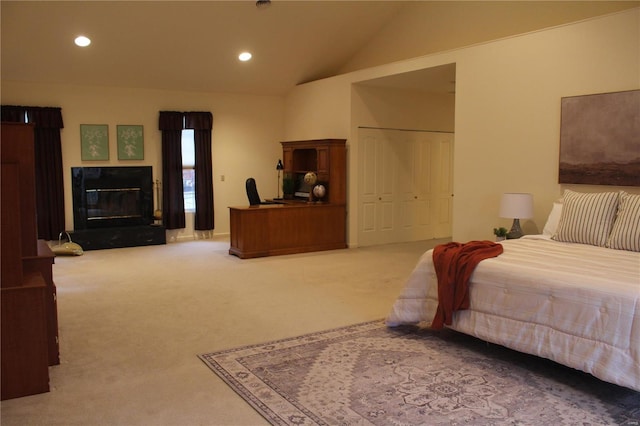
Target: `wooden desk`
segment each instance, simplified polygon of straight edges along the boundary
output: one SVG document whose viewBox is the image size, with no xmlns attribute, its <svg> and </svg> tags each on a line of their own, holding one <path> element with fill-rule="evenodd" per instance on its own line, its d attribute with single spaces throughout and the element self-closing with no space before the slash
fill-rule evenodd
<svg viewBox="0 0 640 426">
<path fill-rule="evenodd" d="M 243 258 L 248 258 L 337 249 L 346 248 L 346 205 L 315 203 L 311 204 L 303 203 L 292 204 L 271 204 L 241 207 L 230 207 L 230 254 Z"/>
</svg>

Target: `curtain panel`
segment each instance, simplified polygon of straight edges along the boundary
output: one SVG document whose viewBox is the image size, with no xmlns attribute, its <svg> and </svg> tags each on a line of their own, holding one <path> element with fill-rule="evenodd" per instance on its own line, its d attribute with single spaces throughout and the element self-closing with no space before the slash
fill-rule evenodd
<svg viewBox="0 0 640 426">
<path fill-rule="evenodd" d="M 65 227 L 63 168 L 60 129 L 64 128 L 62 117 L 61 108 L 55 107 L 1 106 L 1 121 L 17 122 L 22 123 L 28 122 L 34 124 L 35 166 L 37 226 L 38 238 L 48 240 L 56 240 Z"/>
<path fill-rule="evenodd" d="M 185 128 L 194 130 L 195 158 L 195 202 L 196 206 L 194 226 L 195 230 L 214 230 L 214 224 L 213 179 L 212 166 L 212 150 L 211 146 L 213 117 L 210 112 L 185 112 Z"/>
<path fill-rule="evenodd" d="M 196 206 L 194 226 L 195 230 L 214 230 L 214 224 L 213 180 L 212 167 L 211 130 L 194 130 L 195 156 L 195 202 Z"/>
<path fill-rule="evenodd" d="M 188 112 L 160 111 L 159 127 L 162 132 L 163 194 L 163 218 L 167 229 L 185 228 L 184 203 L 182 176 L 181 134 L 183 129 L 194 129 L 195 157 L 195 203 L 196 207 L 194 229 L 199 230 L 214 230 L 214 215 L 211 135 L 213 120 L 213 115 L 209 112 Z"/>
<path fill-rule="evenodd" d="M 159 128 L 162 134 L 162 163 L 163 223 L 167 229 L 180 229 L 185 227 L 184 198 L 183 191 L 182 168 L 181 138 L 181 134 L 183 127 L 183 117 L 182 113 L 169 111 L 160 111 Z"/>
</svg>

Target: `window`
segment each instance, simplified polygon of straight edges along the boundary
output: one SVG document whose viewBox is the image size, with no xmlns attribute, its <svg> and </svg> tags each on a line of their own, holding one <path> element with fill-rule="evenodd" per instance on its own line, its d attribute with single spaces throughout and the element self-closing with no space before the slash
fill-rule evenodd
<svg viewBox="0 0 640 426">
<path fill-rule="evenodd" d="M 183 186 L 184 196 L 184 204 L 185 212 L 195 212 L 196 205 L 195 204 L 195 154 L 194 131 L 193 129 L 182 130 L 181 142 Z"/>
</svg>

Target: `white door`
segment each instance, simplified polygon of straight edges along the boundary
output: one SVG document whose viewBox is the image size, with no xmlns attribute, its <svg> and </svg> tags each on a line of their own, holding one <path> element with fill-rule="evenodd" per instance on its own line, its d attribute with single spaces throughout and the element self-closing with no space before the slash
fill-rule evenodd
<svg viewBox="0 0 640 426">
<path fill-rule="evenodd" d="M 359 136 L 359 223 L 358 242 L 361 246 L 438 238 L 443 234 L 450 235 L 451 224 L 450 206 L 451 202 L 450 177 L 443 184 L 442 177 L 451 171 L 451 145 L 454 135 L 441 133 L 376 129 L 360 129 Z M 437 163 L 446 160 L 444 166 Z M 446 198 L 444 188 L 449 190 Z M 449 220 L 442 220 L 446 216 Z"/>
<path fill-rule="evenodd" d="M 391 151 L 392 145 L 375 133 L 361 136 L 359 171 L 360 169 L 359 234 L 359 243 L 363 245 L 381 244 L 393 241 L 396 230 L 396 213 L 393 202 L 396 197 L 395 190 L 396 186 L 396 162 L 393 158 L 395 154 Z"/>
<path fill-rule="evenodd" d="M 397 168 L 398 172 L 397 189 L 399 196 L 395 203 L 399 211 L 399 231 L 394 241 L 413 241 L 433 238 L 431 211 L 432 197 L 432 183 L 430 169 L 432 158 L 432 149 L 431 144 L 420 132 L 402 132 L 394 131 L 389 141 L 398 153 L 396 158 L 399 162 Z"/>
<path fill-rule="evenodd" d="M 434 161 L 432 162 L 434 178 L 434 208 L 432 208 L 434 228 L 434 238 L 444 238 L 452 236 L 453 196 L 453 145 L 454 139 L 453 134 L 439 133 L 441 134 L 433 135 Z"/>
</svg>

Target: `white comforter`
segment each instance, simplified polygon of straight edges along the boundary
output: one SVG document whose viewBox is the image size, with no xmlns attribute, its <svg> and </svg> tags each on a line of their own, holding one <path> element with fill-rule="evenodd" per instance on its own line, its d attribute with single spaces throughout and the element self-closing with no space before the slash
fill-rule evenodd
<svg viewBox="0 0 640 426">
<path fill-rule="evenodd" d="M 504 253 L 497 257 L 480 262 L 470 279 L 470 309 L 456 312 L 450 328 L 520 351 L 540 356 L 589 373 L 603 380 L 640 391 L 640 253 L 603 248 L 587 245 L 557 242 L 543 236 L 530 236 L 517 240 L 503 241 Z M 424 254 L 408 279 L 387 320 L 389 326 L 432 321 L 437 305 L 437 282 L 430 250 Z"/>
</svg>

